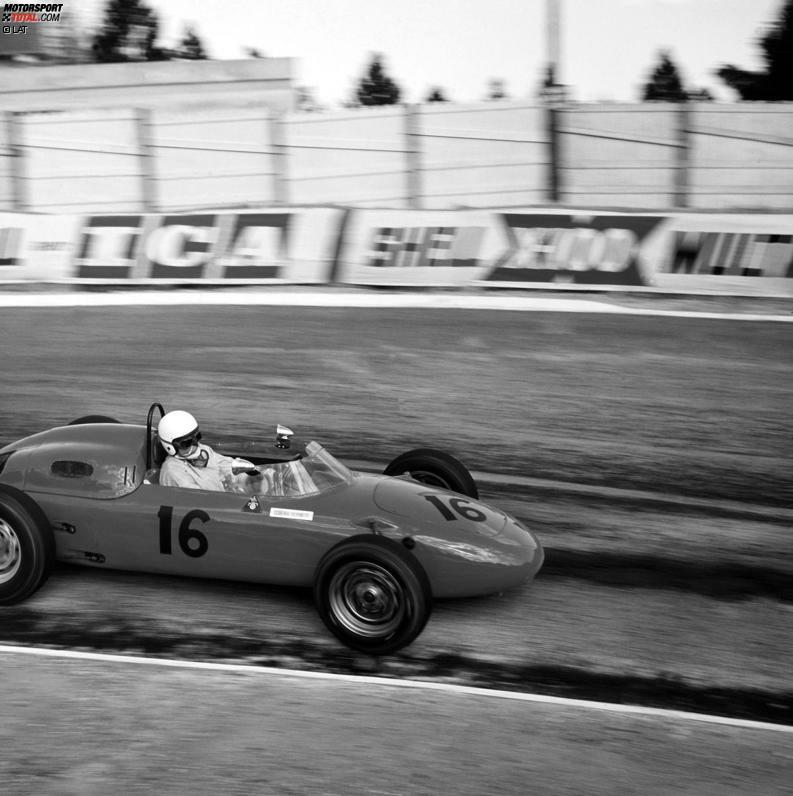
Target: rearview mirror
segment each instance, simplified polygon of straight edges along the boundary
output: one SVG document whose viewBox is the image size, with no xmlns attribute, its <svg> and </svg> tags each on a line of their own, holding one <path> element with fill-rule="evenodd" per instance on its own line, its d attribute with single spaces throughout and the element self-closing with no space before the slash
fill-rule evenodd
<svg viewBox="0 0 793 796">
<path fill-rule="evenodd" d="M 276 431 L 275 447 L 281 449 L 289 449 L 291 444 L 291 438 L 295 433 L 289 428 L 278 424 Z"/>
</svg>

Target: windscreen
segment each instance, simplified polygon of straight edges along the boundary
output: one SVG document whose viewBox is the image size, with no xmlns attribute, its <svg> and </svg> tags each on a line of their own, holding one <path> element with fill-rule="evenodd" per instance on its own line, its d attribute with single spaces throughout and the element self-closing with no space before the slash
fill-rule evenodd
<svg viewBox="0 0 793 796">
<path fill-rule="evenodd" d="M 262 466 L 262 477 L 259 494 L 270 497 L 300 497 L 318 494 L 338 486 L 350 483 L 354 477 L 351 471 L 323 448 L 319 443 L 312 441 L 306 447 L 305 455 L 297 460 Z"/>
</svg>

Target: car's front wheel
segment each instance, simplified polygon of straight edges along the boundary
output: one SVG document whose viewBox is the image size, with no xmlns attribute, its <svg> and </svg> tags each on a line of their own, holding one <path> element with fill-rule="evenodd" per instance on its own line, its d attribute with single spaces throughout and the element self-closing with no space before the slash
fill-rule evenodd
<svg viewBox="0 0 793 796">
<path fill-rule="evenodd" d="M 314 597 L 318 612 L 326 626 L 338 639 L 351 648 L 374 655 L 389 654 L 408 645 L 421 633 L 431 613 L 432 599 L 430 583 L 420 563 L 399 543 L 380 536 L 359 536 L 343 541 L 327 552 L 318 565 L 314 580 Z"/>
<path fill-rule="evenodd" d="M 465 465 L 453 456 L 442 451 L 431 449 L 415 449 L 400 455 L 389 464 L 384 471 L 384 475 L 393 476 L 409 474 L 413 479 L 431 486 L 438 487 L 462 494 L 477 500 L 479 496 L 476 483 Z"/>
<path fill-rule="evenodd" d="M 6 485 L 0 485 L 0 605 L 9 605 L 22 601 L 33 593 L 47 580 L 55 559 L 55 546 L 52 531 L 44 513 L 34 501 L 21 491 Z"/>
</svg>

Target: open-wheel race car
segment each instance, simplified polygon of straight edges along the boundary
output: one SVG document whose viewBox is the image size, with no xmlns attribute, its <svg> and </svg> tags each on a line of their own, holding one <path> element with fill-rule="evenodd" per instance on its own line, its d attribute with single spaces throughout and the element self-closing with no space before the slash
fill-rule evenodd
<svg viewBox="0 0 793 796">
<path fill-rule="evenodd" d="M 434 598 L 468 597 L 503 591 L 531 580 L 542 566 L 543 552 L 538 540 L 517 519 L 480 501 L 471 473 L 455 457 L 433 449 L 417 449 L 396 457 L 380 475 L 351 471 L 315 441 L 298 453 L 291 446 L 291 430 L 279 426 L 275 446 L 267 456 L 244 456 L 262 475 L 253 494 L 165 486 L 157 479 L 165 453 L 156 435 L 155 416 L 164 414 L 161 404 L 152 404 L 145 425 L 121 423 L 107 416 L 88 416 L 16 441 L 0 449 L 0 605 L 12 605 L 30 596 L 45 582 L 56 560 L 103 568 L 306 587 L 312 588 L 318 612 L 328 629 L 347 646 L 375 655 L 387 654 L 410 644 L 425 627 Z"/>
</svg>

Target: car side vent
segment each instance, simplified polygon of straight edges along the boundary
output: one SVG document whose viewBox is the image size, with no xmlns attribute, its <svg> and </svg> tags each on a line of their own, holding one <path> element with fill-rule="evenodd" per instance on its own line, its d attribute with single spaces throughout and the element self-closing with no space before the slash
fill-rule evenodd
<svg viewBox="0 0 793 796">
<path fill-rule="evenodd" d="M 9 452 L 4 454 L 0 454 L 0 472 L 1 474 L 6 464 L 13 452 Z"/>
<path fill-rule="evenodd" d="M 68 460 L 60 460 L 52 463 L 51 468 L 52 475 L 68 478 L 81 478 L 90 477 L 93 473 L 93 468 L 90 464 L 83 462 Z"/>
</svg>

